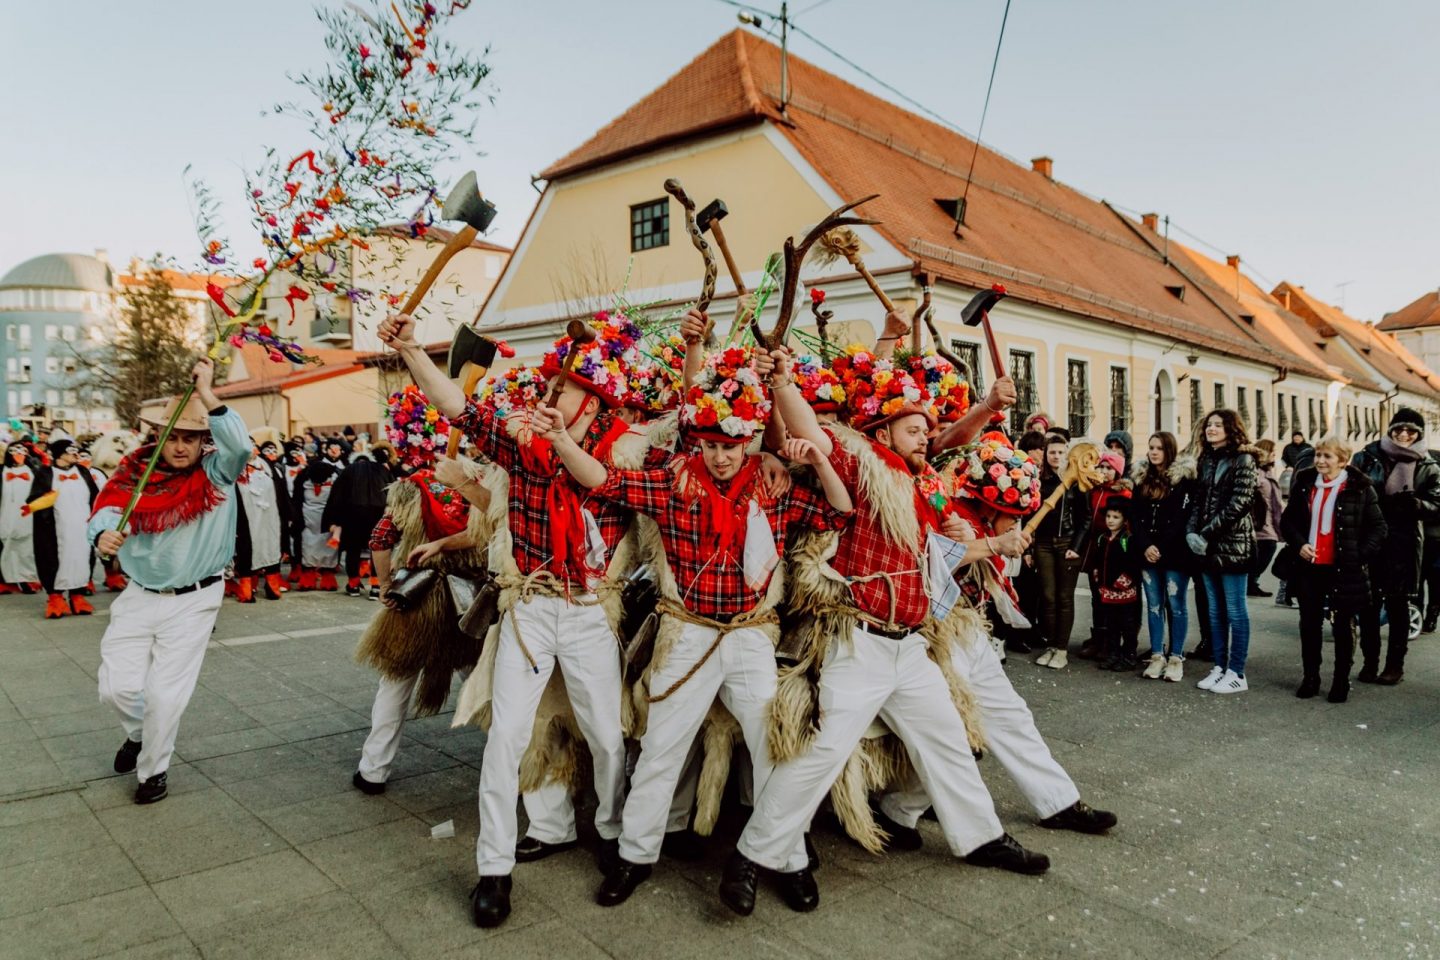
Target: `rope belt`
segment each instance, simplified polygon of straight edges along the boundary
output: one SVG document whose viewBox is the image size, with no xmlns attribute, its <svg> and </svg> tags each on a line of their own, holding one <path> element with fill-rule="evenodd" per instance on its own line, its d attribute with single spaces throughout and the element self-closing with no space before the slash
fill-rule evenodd
<svg viewBox="0 0 1440 960">
<path fill-rule="evenodd" d="M 888 618 L 883 622 L 855 608 L 836 605 L 834 612 L 847 612 L 859 619 L 876 627 L 891 632 L 901 631 L 914 632 L 910 626 L 896 621 L 898 601 L 896 586 L 894 578 L 898 576 L 907 576 L 911 574 L 919 574 L 923 577 L 922 572 L 918 569 L 907 571 L 883 571 L 871 574 L 845 578 L 847 583 L 852 587 L 856 584 L 882 580 L 887 588 L 888 610 Z"/>
<path fill-rule="evenodd" d="M 541 567 L 528 575 L 504 574 L 497 576 L 496 581 L 502 590 L 518 590 L 516 602 L 508 611 L 517 642 L 533 673 L 538 674 L 538 664 L 525 643 L 515 613 L 515 608 L 518 604 L 539 597 L 559 598 L 577 606 L 588 607 L 602 604 L 606 596 L 620 588 L 608 578 L 602 580 L 594 590 L 595 598 L 576 599 L 571 595 L 569 583 L 556 576 L 552 571 Z"/>
<path fill-rule="evenodd" d="M 694 676 L 710 658 L 728 633 L 739 629 L 778 623 L 780 618 L 774 608 L 758 612 L 754 609 L 737 615 L 728 622 L 714 620 L 695 613 L 682 605 L 668 599 L 663 598 L 658 601 L 657 608 L 662 615 L 673 617 L 683 623 L 714 629 L 716 633 L 715 638 L 703 655 L 685 674 L 674 682 L 661 694 L 647 696 L 647 703 L 654 704 L 667 699 Z"/>
</svg>

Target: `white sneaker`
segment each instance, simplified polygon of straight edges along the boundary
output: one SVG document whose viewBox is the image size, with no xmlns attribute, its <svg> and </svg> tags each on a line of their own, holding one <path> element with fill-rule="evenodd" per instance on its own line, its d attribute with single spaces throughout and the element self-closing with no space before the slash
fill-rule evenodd
<svg viewBox="0 0 1440 960">
<path fill-rule="evenodd" d="M 1165 667 L 1165 658 L 1163 654 L 1156 653 L 1150 656 L 1148 664 L 1143 672 L 1142 677 L 1149 679 L 1159 679 Z"/>
<path fill-rule="evenodd" d="M 1221 667 L 1215 666 L 1210 671 L 1205 678 L 1197 683 L 1197 688 L 1208 691 L 1212 690 L 1217 682 L 1224 676 L 1225 672 Z"/>
<path fill-rule="evenodd" d="M 1052 658 L 1056 652 L 1054 649 L 1048 648 L 1035 659 L 1034 664 L 1042 666 L 1048 666 Z"/>
<path fill-rule="evenodd" d="M 1248 684 L 1245 678 L 1237 674 L 1232 670 L 1226 670 L 1221 678 L 1210 688 L 1212 692 L 1219 694 L 1230 694 L 1248 691 Z"/>
<path fill-rule="evenodd" d="M 1183 671 L 1184 661 L 1183 657 L 1172 655 L 1167 659 L 1163 674 L 1163 680 L 1170 682 L 1180 682 L 1183 678 Z"/>
<path fill-rule="evenodd" d="M 1062 669 L 1067 665 L 1068 659 L 1068 653 L 1064 650 L 1056 650 L 1051 658 L 1047 661 L 1045 665 L 1052 669 Z"/>
<path fill-rule="evenodd" d="M 990 643 L 998 658 L 1001 664 L 1005 664 L 1007 657 L 1004 640 L 991 636 Z"/>
</svg>

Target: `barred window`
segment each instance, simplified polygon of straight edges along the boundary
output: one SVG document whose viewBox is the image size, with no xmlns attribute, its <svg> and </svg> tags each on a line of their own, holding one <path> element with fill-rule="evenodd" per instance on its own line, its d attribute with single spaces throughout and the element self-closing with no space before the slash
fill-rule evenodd
<svg viewBox="0 0 1440 960">
<path fill-rule="evenodd" d="M 669 199 L 666 197 L 630 207 L 630 215 L 632 252 L 668 245 L 669 211 Z"/>
<path fill-rule="evenodd" d="M 1193 377 L 1190 381 L 1190 413 L 1192 430 L 1198 437 L 1200 424 L 1204 414 L 1200 382 Z"/>
<path fill-rule="evenodd" d="M 1115 431 L 1128 430 L 1130 418 L 1130 398 L 1127 368 L 1112 366 L 1110 370 L 1110 430 Z"/>
<path fill-rule="evenodd" d="M 1011 350 L 1009 355 L 1010 359 L 1010 374 L 1016 388 L 1017 399 L 1011 410 L 1011 425 L 1022 425 L 1036 411 L 1038 404 L 1034 368 L 1034 353 L 1025 351 Z"/>
<path fill-rule="evenodd" d="M 1091 402 L 1088 378 L 1088 362 L 1072 359 L 1067 361 L 1067 399 L 1068 427 L 1073 437 L 1077 439 L 1086 435 L 1089 429 Z"/>
<path fill-rule="evenodd" d="M 1290 433 L 1285 396 L 1282 392 L 1277 392 L 1277 419 L 1280 438 L 1288 442 L 1290 438 Z"/>
<path fill-rule="evenodd" d="M 1236 393 L 1237 411 L 1241 423 L 1248 432 L 1251 427 L 1248 402 L 1247 388 L 1243 386 L 1236 386 Z"/>
<path fill-rule="evenodd" d="M 1223 409 L 1227 407 L 1225 386 L 1223 382 L 1216 382 L 1213 387 L 1214 391 L 1214 409 Z"/>
<path fill-rule="evenodd" d="M 1316 414 L 1316 402 L 1313 397 L 1307 399 L 1308 415 L 1307 423 L 1309 437 L 1314 438 L 1316 434 L 1317 417 Z"/>
<path fill-rule="evenodd" d="M 1268 429 L 1268 414 L 1263 391 L 1257 388 L 1255 392 L 1256 420 L 1256 439 L 1263 439 Z"/>
<path fill-rule="evenodd" d="M 1320 432 L 1322 437 L 1328 436 L 1331 428 L 1328 405 L 1325 399 L 1320 399 L 1319 404 L 1321 431 Z"/>
<path fill-rule="evenodd" d="M 1291 393 L 1290 400 L 1291 431 L 1301 431 L 1301 420 L 1298 403 L 1298 396 Z"/>
<path fill-rule="evenodd" d="M 960 374 L 969 385 L 971 397 L 975 399 L 983 398 L 984 394 L 983 372 L 980 360 L 980 346 L 976 343 L 952 338 L 951 346 L 954 353 L 962 362 Z"/>
</svg>

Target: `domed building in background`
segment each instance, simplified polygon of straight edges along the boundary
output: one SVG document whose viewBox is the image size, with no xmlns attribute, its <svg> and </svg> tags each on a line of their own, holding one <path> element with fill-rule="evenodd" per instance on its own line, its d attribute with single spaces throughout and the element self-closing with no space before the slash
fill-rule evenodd
<svg viewBox="0 0 1440 960">
<path fill-rule="evenodd" d="M 19 420 L 29 427 L 60 426 L 73 434 L 94 433 L 116 428 L 115 414 L 103 391 L 83 385 L 83 372 L 77 356 L 101 345 L 114 327 L 117 290 L 116 277 L 103 250 L 93 256 L 70 253 L 47 254 L 23 262 L 0 277 L 0 358 L 5 368 L 5 388 L 1 396 L 5 420 Z"/>
</svg>

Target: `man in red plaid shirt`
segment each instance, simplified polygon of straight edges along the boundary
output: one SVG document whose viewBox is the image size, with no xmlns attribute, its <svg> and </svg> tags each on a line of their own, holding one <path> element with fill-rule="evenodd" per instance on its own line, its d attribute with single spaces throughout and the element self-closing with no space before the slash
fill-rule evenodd
<svg viewBox="0 0 1440 960">
<path fill-rule="evenodd" d="M 783 349 L 775 351 L 776 368 L 771 380 L 776 407 L 790 434 L 811 441 L 830 462 L 855 500 L 854 516 L 841 533 L 830 567 L 846 581 L 854 626 L 851 636 L 831 638 L 819 680 L 820 727 L 807 751 L 777 767 L 757 797 L 754 811 L 721 878 L 720 897 L 742 916 L 753 911 L 759 868 L 790 873 L 803 855 L 803 833 L 816 809 L 877 715 L 901 738 L 930 797 L 953 853 L 975 864 L 1037 874 L 1048 868 L 1048 859 L 1025 850 L 1003 831 L 970 749 L 966 731 L 941 668 L 927 656 L 927 641 L 918 631 L 930 611 L 926 557 L 929 534 L 953 530 L 936 509 L 939 479 L 924 459 L 936 416 L 923 384 L 879 364 L 864 386 L 846 384 L 851 425 L 862 432 L 822 429 L 808 403 L 790 380 L 790 357 Z M 974 563 L 997 553 L 1018 557 L 1025 544 L 1020 531 L 966 545 L 963 563 Z"/>
<path fill-rule="evenodd" d="M 772 368 L 770 358 L 762 354 L 753 368 L 746 350 L 729 350 L 713 354 L 680 409 L 685 439 L 699 449 L 663 468 L 633 471 L 609 470 L 567 437 L 560 413 L 541 407 L 534 418 L 575 478 L 598 495 L 655 519 L 667 569 L 660 570 L 662 625 L 648 679 L 649 716 L 626 804 L 618 854 L 595 898 L 603 907 L 622 904 L 649 875 L 659 855 L 672 797 L 689 749 L 717 693 L 741 727 L 752 759 L 755 789 L 761 791 L 772 770 L 767 743 L 768 708 L 776 686 L 774 639 L 778 587 L 771 576 L 789 532 L 801 529 L 836 529 L 852 508 L 850 495 L 831 465 L 810 442 L 798 438 L 787 441 L 781 451 L 786 458 L 813 467 L 824 494 L 799 484 L 777 500 L 763 489 L 759 456 L 745 454 L 745 445 L 762 432 L 771 408 L 760 378 Z M 782 878 L 784 893 L 797 910 L 809 909 L 813 880 L 803 868 Z M 708 429 L 696 421 L 707 410 L 723 414 Z"/>
</svg>

